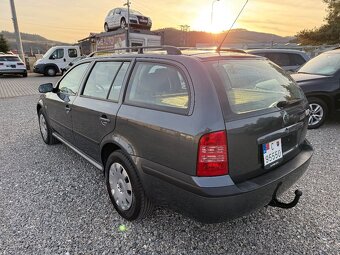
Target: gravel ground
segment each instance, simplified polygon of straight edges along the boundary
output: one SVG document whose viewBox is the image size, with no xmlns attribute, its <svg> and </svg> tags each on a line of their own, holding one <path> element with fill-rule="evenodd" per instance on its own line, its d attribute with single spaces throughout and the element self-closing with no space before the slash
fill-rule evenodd
<svg viewBox="0 0 340 255">
<path fill-rule="evenodd" d="M 331 121 L 318 130 L 309 131 L 308 136 L 315 148 L 315 153 L 308 172 L 285 196 L 291 197 L 294 189 L 298 187 L 304 192 L 300 202 L 296 208 L 289 210 L 265 208 L 250 215 L 239 219 L 219 224 L 204 225 L 164 208 L 157 208 L 152 216 L 140 222 L 129 223 L 118 216 L 110 202 L 104 186 L 104 179 L 102 173 L 62 144 L 48 146 L 44 144 L 39 134 L 35 106 L 38 96 L 0 99 L 0 254 L 339 254 L 340 248 L 339 238 L 340 206 L 339 196 L 340 180 L 339 176 L 340 134 L 340 121 Z M 126 226 L 126 231 L 118 231 L 122 224 Z"/>
</svg>

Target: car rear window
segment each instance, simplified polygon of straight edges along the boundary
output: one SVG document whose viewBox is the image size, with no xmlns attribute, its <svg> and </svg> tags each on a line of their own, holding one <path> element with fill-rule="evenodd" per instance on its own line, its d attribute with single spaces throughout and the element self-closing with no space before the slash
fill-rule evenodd
<svg viewBox="0 0 340 255">
<path fill-rule="evenodd" d="M 0 61 L 4 62 L 9 61 L 17 62 L 21 62 L 21 61 L 18 57 L 14 56 L 3 56 L 5 57 L 0 57 Z"/>
<path fill-rule="evenodd" d="M 243 60 L 224 60 L 209 62 L 207 63 L 213 68 L 210 68 L 212 76 L 217 76 L 222 83 L 225 89 L 231 109 L 235 114 L 240 114 L 262 110 L 276 107 L 277 103 L 281 101 L 293 101 L 305 98 L 301 90 L 290 77 L 285 74 L 282 70 L 267 60 L 261 59 L 245 59 Z"/>
</svg>

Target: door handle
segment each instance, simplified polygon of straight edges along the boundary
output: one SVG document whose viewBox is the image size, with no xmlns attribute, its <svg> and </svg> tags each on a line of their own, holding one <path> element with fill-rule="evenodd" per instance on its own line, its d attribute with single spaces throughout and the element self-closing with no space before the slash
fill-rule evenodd
<svg viewBox="0 0 340 255">
<path fill-rule="evenodd" d="M 104 126 L 111 122 L 111 120 L 106 117 L 108 116 L 104 115 L 100 115 L 102 116 L 99 118 L 102 125 Z"/>
<path fill-rule="evenodd" d="M 69 113 L 71 110 L 70 106 L 68 105 L 66 105 L 65 108 L 66 113 Z"/>
<path fill-rule="evenodd" d="M 64 57 L 63 61 L 66 62 L 66 59 Z"/>
</svg>

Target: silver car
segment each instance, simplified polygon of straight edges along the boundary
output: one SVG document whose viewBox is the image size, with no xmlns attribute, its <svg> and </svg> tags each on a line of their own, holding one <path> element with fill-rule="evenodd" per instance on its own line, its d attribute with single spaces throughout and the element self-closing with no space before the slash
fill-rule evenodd
<svg viewBox="0 0 340 255">
<path fill-rule="evenodd" d="M 128 12 L 127 8 L 115 8 L 110 11 L 107 15 L 105 19 L 104 26 L 104 30 L 107 32 L 117 29 L 121 28 L 125 29 L 127 25 L 128 16 Z M 130 26 L 132 27 L 150 30 L 152 25 L 151 17 L 147 17 L 140 13 L 140 12 L 130 9 L 130 14 L 129 18 L 130 22 Z"/>
</svg>

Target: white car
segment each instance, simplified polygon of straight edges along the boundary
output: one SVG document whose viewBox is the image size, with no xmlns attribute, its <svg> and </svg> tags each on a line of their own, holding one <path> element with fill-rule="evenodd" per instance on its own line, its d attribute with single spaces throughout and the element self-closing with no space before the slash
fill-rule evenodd
<svg viewBox="0 0 340 255">
<path fill-rule="evenodd" d="M 107 15 L 105 19 L 104 26 L 105 31 L 108 32 L 112 30 L 118 29 L 121 28 L 125 29 L 127 25 L 128 16 L 128 12 L 127 8 L 115 8 L 110 11 Z M 150 30 L 152 25 L 152 23 L 151 18 L 145 16 L 139 12 L 134 10 L 130 9 L 130 26 L 132 27 Z"/>
<path fill-rule="evenodd" d="M 10 54 L 0 54 L 0 75 L 7 74 L 18 74 L 24 76 L 22 77 L 27 77 L 27 71 L 26 66 L 21 59 L 17 56 Z"/>
</svg>

